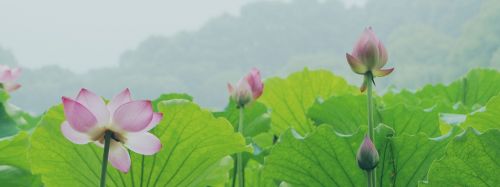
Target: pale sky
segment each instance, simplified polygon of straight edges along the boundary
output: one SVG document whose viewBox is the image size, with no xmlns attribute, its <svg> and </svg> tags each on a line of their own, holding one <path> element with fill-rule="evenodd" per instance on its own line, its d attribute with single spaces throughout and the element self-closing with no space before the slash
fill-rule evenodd
<svg viewBox="0 0 500 187">
<path fill-rule="evenodd" d="M 83 1 L 69 0 L 45 0 L 41 1 L 33 0 L 0 0 L 0 46 L 12 51 L 21 65 L 29 67 L 37 67 L 50 64 L 57 64 L 78 72 L 82 72 L 91 68 L 117 65 L 120 54 L 126 50 L 135 48 L 142 41 L 152 35 L 162 35 L 167 36 L 179 31 L 188 30 L 195 30 L 201 26 L 209 19 L 226 13 L 233 14 L 238 14 L 239 8 L 244 4 L 255 0 L 146 0 L 142 1 L 134 0 L 87 0 Z"/>
<path fill-rule="evenodd" d="M 208 20 L 226 13 L 236 15 L 243 4 L 260 0 L 145 0 L 141 1 L 135 0 L 87 0 L 83 1 L 69 0 L 0 0 L 0 46 L 12 51 L 21 65 L 28 67 L 38 67 L 51 64 L 56 64 L 77 72 L 83 72 L 92 68 L 116 66 L 120 55 L 126 50 L 135 48 L 142 41 L 152 35 L 168 36 L 180 31 L 190 31 L 198 29 Z"/>
</svg>

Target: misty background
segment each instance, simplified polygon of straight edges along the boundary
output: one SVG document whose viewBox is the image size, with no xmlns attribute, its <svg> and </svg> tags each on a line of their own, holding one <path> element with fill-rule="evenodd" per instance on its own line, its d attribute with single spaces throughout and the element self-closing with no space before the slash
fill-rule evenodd
<svg viewBox="0 0 500 187">
<path fill-rule="evenodd" d="M 474 67 L 490 67 L 500 69 L 500 1 L 496 0 L 277 0 L 217 0 L 123 1 L 114 0 L 106 1 L 69 1 L 59 0 L 37 1 L 10 1 L 0 0 L 0 63 L 24 68 L 19 82 L 24 86 L 12 94 L 11 102 L 28 111 L 39 113 L 60 102 L 60 96 L 75 96 L 80 88 L 84 87 L 108 98 L 127 87 L 131 89 L 134 98 L 157 98 L 161 93 L 184 92 L 194 96 L 195 101 L 208 108 L 222 108 L 227 102 L 226 82 L 234 83 L 253 67 L 260 68 L 264 77 L 284 76 L 307 67 L 328 69 L 345 78 L 353 85 L 360 85 L 363 78 L 352 73 L 345 59 L 345 53 L 350 52 L 365 26 L 372 26 L 375 32 L 388 48 L 389 60 L 387 67 L 395 67 L 394 74 L 377 80 L 377 90 L 382 91 L 388 87 L 415 89 L 427 83 L 449 82 L 461 76 Z"/>
</svg>

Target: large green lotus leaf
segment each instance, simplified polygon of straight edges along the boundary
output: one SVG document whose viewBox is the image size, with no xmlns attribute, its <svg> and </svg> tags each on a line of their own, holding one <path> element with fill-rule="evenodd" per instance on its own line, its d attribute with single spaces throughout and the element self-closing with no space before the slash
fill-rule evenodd
<svg viewBox="0 0 500 187">
<path fill-rule="evenodd" d="M 280 181 L 284 181 L 290 184 L 300 186 L 366 186 L 366 180 L 365 174 L 358 166 L 356 160 L 356 153 L 362 140 L 365 130 L 361 130 L 353 135 L 344 135 L 336 133 L 330 125 L 321 125 L 315 131 L 304 138 L 300 137 L 291 130 L 283 134 L 278 144 L 271 150 L 271 154 L 266 158 L 264 170 L 267 177 Z M 432 161 L 442 156 L 449 138 L 443 138 L 431 139 L 425 134 L 412 135 L 404 134 L 398 137 L 392 137 L 392 128 L 380 124 L 377 128 L 377 145 L 380 156 L 380 161 L 377 168 L 378 172 L 377 183 L 381 186 L 395 185 L 400 186 L 416 186 L 419 180 L 424 180 Z"/>
<path fill-rule="evenodd" d="M 220 161 L 210 167 L 214 167 L 206 170 L 206 172 L 198 177 L 199 180 L 203 180 L 199 183 L 206 184 L 206 186 L 223 186 L 229 181 L 230 177 L 229 171 L 234 167 L 234 161 L 231 156 L 227 156 L 223 158 Z M 195 185 L 199 182 L 194 182 Z"/>
<path fill-rule="evenodd" d="M 466 76 L 447 85 L 440 84 L 434 85 L 427 85 L 413 94 L 407 91 L 403 91 L 398 94 L 387 94 L 383 97 L 386 104 L 393 105 L 400 103 L 406 103 L 420 106 L 424 108 L 436 107 L 435 111 L 442 112 L 454 112 L 463 113 L 473 111 L 486 104 L 491 97 L 498 95 L 500 92 L 500 84 L 497 83 L 500 81 L 500 72 L 492 69 L 476 69 L 469 72 Z"/>
<path fill-rule="evenodd" d="M 165 93 L 167 94 L 162 94 L 157 98 L 153 100 L 152 99 L 152 104 L 154 111 L 158 111 L 158 104 L 163 101 L 166 101 L 176 99 L 184 99 L 189 101 L 193 101 L 193 97 L 187 94 L 183 93 Z"/>
<path fill-rule="evenodd" d="M 478 112 L 471 114 L 468 115 L 464 124 L 464 126 L 470 126 L 482 132 L 484 132 L 490 129 L 500 129 L 500 95 L 495 97 L 494 97 L 487 103 L 484 111 Z"/>
<path fill-rule="evenodd" d="M 366 96 L 359 96 L 346 95 L 342 96 L 335 96 L 330 98 L 323 102 L 316 102 L 310 109 L 308 115 L 312 119 L 318 124 L 328 124 L 333 126 L 335 130 L 344 134 L 350 134 L 355 132 L 362 126 L 367 126 L 367 105 Z M 396 135 L 407 133 L 413 135 L 419 133 L 424 133 L 430 136 L 440 136 L 439 125 L 439 116 L 437 112 L 431 111 L 426 111 L 418 107 L 408 106 L 400 104 L 386 109 L 381 109 L 375 105 L 374 110 L 375 125 L 382 123 L 390 127 L 394 130 Z"/>
<path fill-rule="evenodd" d="M 378 186 L 417 186 L 418 182 L 425 179 L 429 168 L 433 161 L 439 158 L 444 154 L 445 148 L 450 139 L 449 136 L 445 136 L 438 138 L 431 139 L 426 135 L 422 133 L 415 135 L 410 135 L 406 134 L 396 137 L 390 137 L 383 141 L 381 146 L 378 146 L 380 157 L 380 161 L 377 168 L 378 172 L 378 178 L 377 182 Z"/>
<path fill-rule="evenodd" d="M 1 138 L 14 135 L 19 131 L 17 127 L 16 123 L 12 117 L 8 114 L 6 109 L 5 102 L 1 102 L 0 105 L 0 138 Z"/>
<path fill-rule="evenodd" d="M 285 79 L 281 78 L 271 78 L 265 81 L 264 94 L 260 100 L 271 109 L 272 129 L 275 134 L 280 134 L 290 127 L 294 128 L 298 133 L 304 135 L 312 131 L 315 127 L 310 119 L 306 115 L 308 110 L 314 103 L 317 98 L 327 98 L 336 95 L 359 93 L 358 89 L 350 85 L 342 78 L 334 75 L 330 72 L 325 70 L 317 70 L 311 71 L 305 68 L 303 71 L 294 73 L 289 76 Z"/>
<path fill-rule="evenodd" d="M 8 104 L 4 106 L 7 113 L 10 117 L 15 123 L 17 128 L 24 131 L 32 131 L 37 124 L 41 117 L 42 116 L 34 116 L 29 113 L 22 110 L 16 106 L 11 104 Z"/>
<path fill-rule="evenodd" d="M 0 182 L 1 186 L 9 187 L 30 186 L 42 186 L 39 176 L 32 175 L 27 157 L 27 152 L 29 148 L 29 135 L 25 132 L 21 132 L 14 136 L 6 138 L 0 140 Z"/>
<path fill-rule="evenodd" d="M 366 96 L 360 95 L 356 96 L 350 95 L 345 95 L 341 96 L 334 96 L 329 98 L 323 102 L 317 102 L 309 109 L 308 115 L 317 125 L 324 124 L 329 124 L 333 126 L 336 131 L 345 134 L 350 134 L 356 132 L 360 126 L 367 125 L 368 122 L 367 117 L 367 100 Z M 379 121 L 379 116 L 378 111 L 375 106 L 374 114 L 376 123 L 377 125 Z"/>
<path fill-rule="evenodd" d="M 0 165 L 9 165 L 28 170 L 31 169 L 27 158 L 27 152 L 29 148 L 30 143 L 29 142 L 29 135 L 25 132 L 21 132 L 15 136 L 10 137 L 6 138 L 0 140 Z"/>
<path fill-rule="evenodd" d="M 228 168 L 219 162 L 228 155 L 248 150 L 245 146 L 243 137 L 235 132 L 227 120 L 220 118 L 214 118 L 211 113 L 186 100 L 172 100 L 159 103 L 158 110 L 164 114 L 164 118 L 157 127 L 151 131 L 159 137 L 163 145 L 162 151 L 152 156 L 143 156 L 129 151 L 131 155 L 132 165 L 129 173 L 124 174 L 109 165 L 107 176 L 107 186 L 205 186 L 213 183 L 214 179 L 207 176 L 211 173 L 220 173 L 220 167 Z M 49 110 L 40 122 L 31 139 L 32 146 L 29 153 L 29 158 L 32 164 L 33 173 L 42 174 L 42 180 L 46 186 L 97 186 L 100 178 L 100 171 L 103 149 L 91 143 L 86 145 L 76 145 L 67 140 L 60 132 L 60 126 L 64 119 L 62 106 L 57 106 Z"/>
<path fill-rule="evenodd" d="M 243 112 L 244 112 L 243 125 L 243 135 L 246 137 L 253 137 L 259 134 L 267 132 L 270 130 L 271 122 L 270 116 L 266 107 L 263 103 L 255 102 L 245 108 Z M 238 126 L 240 117 L 240 110 L 236 108 L 236 104 L 234 101 L 230 101 L 228 105 L 223 112 L 217 112 L 213 114 L 218 117 L 223 117 L 230 121 L 236 131 Z"/>
<path fill-rule="evenodd" d="M 273 147 L 269 156 L 265 159 L 264 174 L 266 177 L 274 179 L 278 181 L 284 181 L 294 186 L 366 186 L 366 177 L 362 170 L 358 168 L 357 163 L 355 158 L 358 146 L 363 137 L 363 133 L 358 133 L 351 136 L 338 136 L 330 125 L 320 125 L 314 132 L 310 133 L 307 137 L 303 138 L 291 129 L 286 131 L 280 138 L 279 143 Z"/>
<path fill-rule="evenodd" d="M 428 174 L 428 181 L 422 184 L 426 186 L 472 186 L 476 187 L 489 186 L 498 186 L 500 183 L 500 164 L 499 160 L 500 156 L 500 143 L 499 139 L 500 135 L 500 130 L 497 129 L 488 131 L 482 134 L 478 134 L 474 129 L 468 128 L 466 132 L 453 140 L 447 147 L 445 155 L 442 159 L 436 161 L 432 164 Z"/>
<path fill-rule="evenodd" d="M 41 182 L 40 178 L 41 177 L 32 175 L 30 171 L 23 169 L 15 167 L 10 166 L 0 165 L 0 183 L 2 187 L 40 187 L 44 185 Z"/>
<path fill-rule="evenodd" d="M 245 186 L 252 187 L 275 187 L 277 186 L 272 179 L 268 178 L 265 177 L 263 171 L 263 167 L 259 162 L 252 160 L 251 160 L 246 164 L 245 171 Z"/>
<path fill-rule="evenodd" d="M 398 105 L 403 104 L 411 106 L 417 106 L 431 111 L 453 113 L 459 113 L 464 114 L 468 112 L 468 110 L 463 104 L 457 103 L 459 104 L 454 104 L 448 100 L 440 98 L 428 97 L 430 98 L 420 98 L 416 96 L 414 92 L 411 92 L 407 90 L 402 90 L 397 93 L 391 90 L 390 90 L 382 96 L 383 104 L 387 107 L 389 107 Z M 442 85 L 437 85 L 434 87 L 445 87 Z M 431 87 L 433 86 L 428 86 Z"/>
<path fill-rule="evenodd" d="M 398 105 L 393 107 L 385 109 L 380 111 L 380 121 L 394 129 L 395 133 L 395 136 L 406 134 L 415 135 L 419 133 L 424 133 L 431 137 L 436 137 L 441 135 L 439 128 L 439 114 L 434 111 L 427 111 L 422 109 L 418 107 L 403 105 Z"/>
</svg>

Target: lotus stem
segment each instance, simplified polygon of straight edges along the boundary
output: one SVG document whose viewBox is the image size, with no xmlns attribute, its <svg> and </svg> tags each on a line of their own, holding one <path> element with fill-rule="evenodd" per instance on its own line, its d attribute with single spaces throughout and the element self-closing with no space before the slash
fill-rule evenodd
<svg viewBox="0 0 500 187">
<path fill-rule="evenodd" d="M 372 73 L 368 73 L 365 77 L 365 81 L 367 88 L 367 100 L 368 120 L 368 133 L 369 137 L 373 143 L 375 145 L 374 128 L 373 105 L 372 91 L 373 89 L 373 75 Z M 368 185 L 370 187 L 375 187 L 376 185 L 376 168 L 372 169 L 374 170 L 368 171 L 368 178 L 369 176 Z"/>
<path fill-rule="evenodd" d="M 100 187 L 105 187 L 106 185 L 106 176 L 108 159 L 110 146 L 110 141 L 112 136 L 112 132 L 110 131 L 105 131 L 104 140 L 104 150 L 102 164 L 101 174 Z"/>
</svg>

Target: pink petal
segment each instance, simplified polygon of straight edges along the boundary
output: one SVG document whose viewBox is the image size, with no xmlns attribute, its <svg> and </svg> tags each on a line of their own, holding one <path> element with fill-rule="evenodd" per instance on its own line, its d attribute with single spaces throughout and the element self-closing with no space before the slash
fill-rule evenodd
<svg viewBox="0 0 500 187">
<path fill-rule="evenodd" d="M 153 117 L 151 121 L 146 128 L 142 130 L 142 131 L 146 132 L 150 130 L 159 124 L 159 123 L 163 118 L 163 114 L 161 113 L 155 113 L 157 112 L 153 113 Z"/>
<path fill-rule="evenodd" d="M 92 112 L 92 113 L 96 118 L 98 122 L 98 124 L 108 124 L 110 115 L 108 110 L 105 104 L 103 99 L 90 91 L 86 89 L 82 88 L 79 93 L 76 99 L 76 101 L 77 101 L 83 105 Z"/>
<path fill-rule="evenodd" d="M 127 173 L 129 170 L 131 163 L 130 157 L 128 152 L 122 144 L 113 140 L 111 140 L 110 150 L 109 155 L 109 159 L 108 159 L 112 165 L 112 166 L 125 173 Z"/>
<path fill-rule="evenodd" d="M 229 94 L 232 95 L 234 91 L 234 90 L 233 86 L 229 83 L 227 83 L 227 86 Z"/>
<path fill-rule="evenodd" d="M 346 52 L 346 56 L 348 63 L 353 71 L 358 74 L 365 74 L 368 70 L 366 66 L 357 58 L 347 53 Z"/>
<path fill-rule="evenodd" d="M 138 132 L 144 129 L 149 125 L 152 120 L 153 116 L 153 111 L 151 101 L 132 101 L 122 105 L 118 108 L 116 110 L 113 116 L 113 123 L 122 129 L 131 132 Z"/>
<path fill-rule="evenodd" d="M 255 99 L 259 98 L 262 94 L 263 90 L 263 84 L 261 80 L 260 72 L 258 69 L 254 68 L 253 68 L 249 74 L 247 75 L 246 79 L 252 91 L 253 97 Z"/>
<path fill-rule="evenodd" d="M 366 67 L 370 70 L 374 68 L 378 63 L 379 59 L 379 50 L 378 46 L 380 42 L 379 41 L 374 32 L 373 32 L 371 27 L 367 27 L 364 31 L 356 45 L 353 51 L 352 55 L 356 57 L 361 61 L 363 62 Z"/>
<path fill-rule="evenodd" d="M 372 71 L 373 75 L 373 76 L 378 77 L 382 77 L 386 76 L 391 73 L 393 72 L 394 68 L 389 68 L 391 69 L 377 69 Z"/>
<path fill-rule="evenodd" d="M 370 37 L 368 33 L 367 27 L 364 31 L 358 40 L 352 52 L 352 55 L 359 58 L 361 57 L 360 55 L 364 53 L 365 49 L 365 46 L 368 41 L 369 41 Z"/>
<path fill-rule="evenodd" d="M 150 133 L 145 132 L 143 133 L 131 133 L 127 134 L 127 141 L 125 142 L 125 146 L 126 146 L 133 151 L 140 154 L 147 155 L 151 155 L 157 153 L 162 147 L 162 145 L 159 139 L 154 135 Z"/>
<path fill-rule="evenodd" d="M 12 82 L 13 80 L 13 78 L 11 70 L 7 68 L 8 69 L 2 70 L 2 71 L 0 75 L 0 82 L 4 83 L 8 82 Z"/>
<path fill-rule="evenodd" d="M 67 139 L 76 144 L 85 144 L 89 142 L 90 142 L 90 138 L 87 134 L 81 133 L 75 130 L 71 127 L 67 121 L 65 121 L 61 126 L 61 131 L 62 133 Z"/>
<path fill-rule="evenodd" d="M 97 124 L 97 120 L 95 116 L 84 106 L 78 102 L 66 97 L 62 97 L 63 104 L 64 108 L 64 111 L 66 119 L 73 129 L 79 132 L 83 132 L 84 133 L 89 131 L 93 129 L 96 125 Z"/>
<path fill-rule="evenodd" d="M 385 47 L 382 42 L 379 42 L 378 46 L 379 52 L 379 62 L 375 67 L 375 69 L 379 69 L 383 67 L 387 63 L 388 59 L 388 55 Z"/>
<path fill-rule="evenodd" d="M 22 71 L 21 68 L 12 68 L 11 71 L 11 78 L 14 80 L 18 79 L 21 74 Z"/>
<path fill-rule="evenodd" d="M 252 100 L 253 98 L 253 96 L 252 89 L 247 81 L 243 79 L 240 79 L 235 90 L 235 94 L 233 96 L 235 100 L 241 104 L 246 104 Z"/>
<path fill-rule="evenodd" d="M 110 116 L 113 116 L 116 109 L 122 105 L 131 101 L 131 96 L 130 92 L 128 88 L 127 88 L 112 98 L 112 100 L 108 103 L 107 107 L 111 114 Z"/>
<path fill-rule="evenodd" d="M 8 92 L 12 92 L 20 88 L 21 86 L 20 84 L 16 83 L 4 83 L 3 85 L 5 90 Z"/>
</svg>

